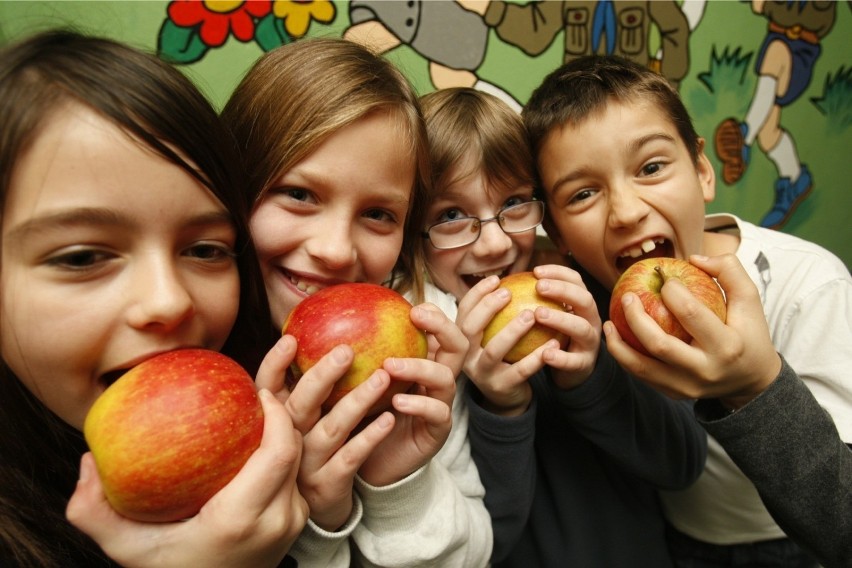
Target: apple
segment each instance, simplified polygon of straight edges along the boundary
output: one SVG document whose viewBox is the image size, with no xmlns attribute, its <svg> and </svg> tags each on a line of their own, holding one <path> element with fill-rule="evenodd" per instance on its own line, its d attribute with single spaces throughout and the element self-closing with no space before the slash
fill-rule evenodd
<svg viewBox="0 0 852 568">
<path fill-rule="evenodd" d="M 490 340 L 524 309 L 533 310 L 540 306 L 558 310 L 564 310 L 564 305 L 542 297 L 535 289 L 537 279 L 532 272 L 519 272 L 507 276 L 501 279 L 499 287 L 508 289 L 512 295 L 510 302 L 493 317 L 484 330 L 481 344 L 484 348 Z M 564 334 L 546 326 L 536 323 L 516 344 L 504 357 L 505 362 L 514 363 L 520 360 L 548 341 L 554 338 L 558 340 L 563 349 L 567 343 L 568 339 Z"/>
<path fill-rule="evenodd" d="M 693 339 L 662 301 L 661 290 L 664 283 L 670 279 L 680 280 L 694 296 L 710 309 L 724 322 L 726 318 L 726 302 L 723 294 L 715 279 L 699 268 L 682 259 L 662 257 L 643 259 L 630 266 L 619 278 L 612 290 L 609 313 L 610 318 L 623 340 L 637 351 L 650 356 L 648 352 L 635 336 L 626 321 L 622 305 L 622 297 L 627 292 L 633 292 L 638 296 L 645 310 L 665 332 L 688 343 Z"/>
<path fill-rule="evenodd" d="M 116 511 L 131 519 L 148 522 L 167 522 L 180 520 L 195 515 L 208 500 L 232 479 L 260 444 L 263 430 L 263 412 L 251 377 L 237 362 L 217 352 L 201 349 L 182 349 L 157 355 L 132 368 L 104 391 L 87 414 L 84 424 L 84 435 L 94 458 L 107 499 Z"/>
<path fill-rule="evenodd" d="M 326 354 L 339 344 L 349 345 L 354 350 L 354 359 L 349 371 L 338 380 L 322 407 L 326 413 L 345 395 L 370 377 L 388 357 L 425 358 L 429 350 L 424 332 L 415 327 L 410 318 L 411 304 L 397 292 L 387 287 L 368 283 L 344 283 L 325 288 L 311 295 L 296 306 L 286 319 L 281 333 L 293 335 L 297 342 L 297 351 L 291 368 L 290 387 Z M 390 407 L 392 395 L 407 391 L 411 383 L 393 380 L 380 400 L 369 410 L 368 415 L 374 415 Z"/>
</svg>

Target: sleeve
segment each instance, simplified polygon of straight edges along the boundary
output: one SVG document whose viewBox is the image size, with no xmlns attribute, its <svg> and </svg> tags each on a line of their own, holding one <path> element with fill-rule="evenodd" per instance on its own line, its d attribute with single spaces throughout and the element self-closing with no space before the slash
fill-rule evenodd
<svg viewBox="0 0 852 568">
<path fill-rule="evenodd" d="M 548 387 L 577 431 L 606 454 L 623 469 L 644 480 L 656 488 L 668 490 L 685 488 L 693 483 L 703 471 L 707 452 L 707 435 L 694 418 L 691 401 L 674 401 L 641 382 L 630 377 L 611 357 L 602 342 L 595 373 L 586 381 L 574 389 L 560 390 L 548 380 Z"/>
<path fill-rule="evenodd" d="M 471 381 L 465 392 L 470 418 L 469 435 L 472 455 L 485 489 L 485 504 L 490 515 L 494 538 L 492 561 L 497 562 L 513 550 L 527 523 L 533 503 L 536 476 L 535 441 L 535 428 L 537 405 L 535 398 L 525 413 L 516 417 L 501 417 L 483 409 L 479 403 L 481 396 Z M 541 379 L 540 373 L 530 380 Z"/>
<path fill-rule="evenodd" d="M 695 408 L 696 416 L 709 433 L 721 444 L 736 464 L 755 485 L 765 505 L 779 526 L 796 542 L 811 553 L 825 566 L 847 566 L 852 554 L 852 452 L 841 439 L 831 418 L 818 403 L 811 392 L 785 361 L 778 377 L 768 389 L 735 413 L 728 413 L 715 398 L 698 402 Z"/>
<path fill-rule="evenodd" d="M 348 568 L 351 564 L 349 542 L 350 537 L 358 524 L 363 519 L 363 506 L 361 500 L 357 495 L 354 495 L 353 511 L 347 523 L 338 531 L 330 532 L 321 528 L 309 519 L 307 524 L 287 555 L 294 559 L 300 568 Z"/>
<path fill-rule="evenodd" d="M 362 522 L 352 534 L 361 566 L 456 566 L 464 568 L 486 566 L 491 555 L 493 541 L 489 514 L 484 502 L 485 491 L 470 452 L 467 405 L 464 400 L 464 381 L 460 381 L 453 406 L 453 429 L 443 448 L 430 463 L 400 482 L 386 487 L 372 487 L 356 477 L 356 488 L 363 499 L 365 512 Z"/>
<path fill-rule="evenodd" d="M 564 7 L 564 2 L 554 1 L 542 1 L 530 2 L 523 5 L 496 0 L 490 3 L 483 18 L 488 26 L 494 28 L 498 36 L 505 42 L 519 48 L 527 54 L 533 56 L 539 55 L 547 49 L 558 33 L 565 28 L 563 15 Z"/>
</svg>

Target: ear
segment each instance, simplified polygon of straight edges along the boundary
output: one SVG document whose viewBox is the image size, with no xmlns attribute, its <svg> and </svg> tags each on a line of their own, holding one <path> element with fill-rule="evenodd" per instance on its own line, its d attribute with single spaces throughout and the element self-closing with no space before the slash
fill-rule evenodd
<svg viewBox="0 0 852 568">
<path fill-rule="evenodd" d="M 696 172 L 702 191 L 705 203 L 709 203 L 713 201 L 715 197 L 715 172 L 711 163 L 705 153 L 705 138 L 698 138 L 698 153 L 696 161 Z"/>
</svg>

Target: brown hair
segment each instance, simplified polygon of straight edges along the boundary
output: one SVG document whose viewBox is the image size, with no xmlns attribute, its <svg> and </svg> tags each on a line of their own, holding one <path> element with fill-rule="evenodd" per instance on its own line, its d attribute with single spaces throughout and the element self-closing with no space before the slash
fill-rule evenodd
<svg viewBox="0 0 852 568">
<path fill-rule="evenodd" d="M 402 250 L 393 272 L 390 284 L 401 291 L 412 290 L 416 299 L 422 300 L 423 262 L 418 243 L 429 185 L 429 165 L 425 129 L 416 93 L 404 75 L 387 60 L 358 44 L 338 38 L 313 38 L 300 40 L 266 53 L 252 68 L 237 87 L 222 112 L 222 119 L 233 134 L 240 149 L 242 164 L 249 178 L 244 194 L 248 207 L 254 207 L 276 178 L 312 153 L 327 137 L 370 113 L 383 110 L 396 117 L 409 142 L 407 150 L 417 167 L 405 228 Z"/>
<path fill-rule="evenodd" d="M 510 107 L 495 96 L 469 88 L 444 88 L 421 97 L 429 140 L 432 171 L 433 192 L 436 196 L 453 183 L 477 171 L 482 171 L 489 185 L 512 190 L 518 187 L 534 187 L 535 181 L 534 161 L 527 141 L 521 117 Z M 471 155 L 474 159 L 470 166 L 472 171 L 453 171 Z"/>
<path fill-rule="evenodd" d="M 522 113 L 533 151 L 537 155 L 544 140 L 551 131 L 564 125 L 577 124 L 592 114 L 599 111 L 612 99 L 624 102 L 640 100 L 647 100 L 661 110 L 676 127 L 694 163 L 697 163 L 700 150 L 699 139 L 689 115 L 676 90 L 663 76 L 627 59 L 615 56 L 585 56 L 564 64 L 549 74 L 531 96 Z"/>
<path fill-rule="evenodd" d="M 240 314 L 224 350 L 250 368 L 247 350 L 258 342 L 257 319 L 269 318 L 258 265 L 250 240 L 246 208 L 238 189 L 241 184 L 235 150 L 214 109 L 183 74 L 155 57 L 113 41 L 66 31 L 47 31 L 5 47 L 0 54 L 0 214 L 1 218 L 16 159 L 36 139 L 42 125 L 68 100 L 88 106 L 199 180 L 230 212 L 237 231 L 237 262 L 241 280 Z M 75 486 L 80 458 L 86 448 L 81 433 L 52 414 L 13 374 L 3 362 L 0 372 L 0 562 L 31 566 L 103 565 L 110 562 L 99 548 L 65 520 L 65 505 Z"/>
</svg>

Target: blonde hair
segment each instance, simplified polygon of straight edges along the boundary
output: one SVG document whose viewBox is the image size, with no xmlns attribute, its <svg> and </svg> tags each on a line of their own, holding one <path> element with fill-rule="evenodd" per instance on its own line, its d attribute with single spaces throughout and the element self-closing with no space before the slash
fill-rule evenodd
<svg viewBox="0 0 852 568">
<path fill-rule="evenodd" d="M 312 38 L 301 40 L 276 49 L 262 56 L 237 87 L 222 112 L 223 121 L 233 134 L 242 154 L 241 160 L 249 180 L 244 192 L 249 204 L 253 208 L 276 178 L 308 156 L 333 133 L 374 112 L 386 112 L 395 117 L 409 142 L 408 148 L 400 149 L 409 153 L 416 166 L 402 248 L 389 284 L 400 291 L 411 291 L 418 302 L 423 298 L 423 262 L 419 241 L 423 215 L 430 185 L 428 147 L 423 118 L 415 91 L 403 74 L 389 61 L 358 44 L 339 38 Z"/>
</svg>

